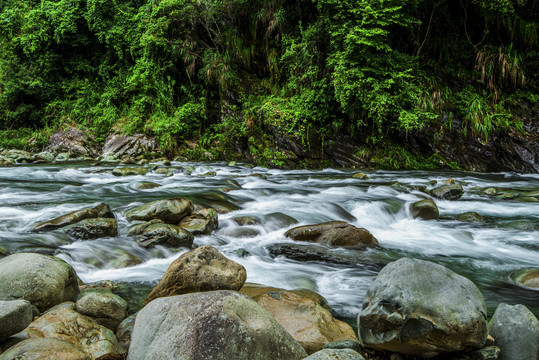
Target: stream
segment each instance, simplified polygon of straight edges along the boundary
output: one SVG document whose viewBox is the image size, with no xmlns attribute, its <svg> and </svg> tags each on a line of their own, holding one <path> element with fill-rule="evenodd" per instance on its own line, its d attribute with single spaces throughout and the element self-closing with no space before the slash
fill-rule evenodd
<svg viewBox="0 0 539 360">
<path fill-rule="evenodd" d="M 117 165 L 92 166 L 88 163 L 76 163 L 14 166 L 0 169 L 0 246 L 9 252 L 33 252 L 56 255 L 72 265 L 83 282 L 89 283 L 105 280 L 126 284 L 129 289 L 140 288 L 149 289 L 158 282 L 171 262 L 188 249 L 141 248 L 127 232 L 130 224 L 124 219 L 127 211 L 146 202 L 165 198 L 188 197 L 196 204 L 215 207 L 219 212 L 219 228 L 209 235 L 195 237 L 195 245 L 212 245 L 229 258 L 243 265 L 247 271 L 247 281 L 288 289 L 303 287 L 316 291 L 326 298 L 336 316 L 354 323 L 368 287 L 385 264 L 405 256 L 427 260 L 443 265 L 472 280 L 483 292 L 490 317 L 499 303 L 524 304 L 539 318 L 539 291 L 519 286 L 512 278 L 518 270 L 539 267 L 539 175 L 507 173 L 464 173 L 448 171 L 366 171 L 370 179 L 362 180 L 351 177 L 357 170 L 330 169 L 318 170 L 281 170 L 220 163 L 173 163 L 170 168 L 173 176 L 164 176 L 152 170 L 147 175 L 115 176 L 109 172 Z M 294 242 L 283 235 L 294 226 L 319 223 L 333 220 L 343 220 L 368 230 L 378 239 L 380 246 L 366 250 L 327 250 L 335 258 L 353 255 L 355 264 L 317 261 L 296 261 L 270 252 L 271 245 Z M 72 240 L 62 232 L 34 233 L 30 231 L 34 224 L 86 207 L 95 206 L 100 202 L 108 203 L 118 219 L 118 237 L 87 241 Z M 410 203 L 430 197 L 416 188 L 421 184 L 431 189 L 449 178 L 463 186 L 465 193 L 459 201 L 435 200 L 440 210 L 441 220 L 414 220 L 409 209 Z M 456 215 L 471 211 L 484 216 L 484 222 L 465 222 L 456 220 Z M 252 224 L 240 226 L 232 218 L 249 216 Z M 137 186 L 145 181 L 160 185 L 152 189 L 142 190 Z M 498 196 L 487 196 L 481 189 L 496 188 Z"/>
</svg>

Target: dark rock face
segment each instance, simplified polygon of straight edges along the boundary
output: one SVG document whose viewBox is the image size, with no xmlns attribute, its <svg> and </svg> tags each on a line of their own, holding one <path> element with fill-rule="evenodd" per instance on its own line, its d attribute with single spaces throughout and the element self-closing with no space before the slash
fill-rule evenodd
<svg viewBox="0 0 539 360">
<path fill-rule="evenodd" d="M 76 128 L 72 127 L 66 130 L 58 132 L 52 135 L 49 139 L 49 144 L 45 150 L 58 154 L 64 152 L 70 153 L 76 156 L 95 157 L 98 152 L 98 147 L 94 139 L 88 134 Z"/>
<path fill-rule="evenodd" d="M 332 221 L 319 224 L 302 226 L 290 229 L 284 235 L 298 241 L 305 241 L 318 243 L 335 247 L 349 247 L 354 248 L 378 245 L 378 241 L 370 232 L 365 229 L 359 228 L 342 221 Z"/>
<path fill-rule="evenodd" d="M 482 294 L 471 281 L 442 266 L 426 261 L 404 258 L 387 265 L 382 269 L 368 290 L 358 320 L 359 334 L 365 345 L 380 350 L 386 350 L 421 357 L 432 357 L 442 353 L 482 348 L 487 339 L 486 309 Z"/>
<path fill-rule="evenodd" d="M 86 240 L 96 239 L 104 237 L 113 237 L 117 235 L 117 221 L 112 218 L 94 218 L 92 219 L 86 219 L 73 224 L 66 227 L 65 232 L 69 235 L 77 239 L 81 239 Z"/>
<path fill-rule="evenodd" d="M 48 221 L 42 222 L 35 225 L 32 231 L 45 231 L 57 229 L 69 225 L 73 224 L 86 219 L 99 218 L 114 218 L 114 215 L 108 205 L 104 203 L 101 203 L 96 206 L 92 208 L 86 208 L 69 213 Z"/>
<path fill-rule="evenodd" d="M 189 247 L 193 244 L 194 236 L 186 230 L 174 225 L 157 223 L 147 226 L 137 240 L 140 245 L 146 248 L 150 248 L 158 245 L 162 245 L 172 247 Z"/>
<path fill-rule="evenodd" d="M 155 140 L 144 135 L 138 134 L 130 136 L 112 133 L 106 139 L 101 153 L 106 156 L 110 156 L 117 159 L 127 156 L 134 158 L 141 155 L 155 151 L 157 148 L 157 144 Z"/>
</svg>

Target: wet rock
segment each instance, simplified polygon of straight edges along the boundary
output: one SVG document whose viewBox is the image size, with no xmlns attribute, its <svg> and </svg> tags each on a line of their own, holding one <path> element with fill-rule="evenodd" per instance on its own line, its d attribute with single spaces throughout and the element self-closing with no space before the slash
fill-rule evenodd
<svg viewBox="0 0 539 360">
<path fill-rule="evenodd" d="M 47 314 L 57 310 L 57 309 L 64 308 L 76 311 L 76 306 L 75 302 L 71 301 L 66 301 L 54 306 L 43 313 L 43 314 Z"/>
<path fill-rule="evenodd" d="M 497 190 L 494 188 L 488 188 L 484 189 L 483 193 L 489 196 L 493 196 L 497 194 Z"/>
<path fill-rule="evenodd" d="M 479 214 L 475 212 L 467 212 L 465 213 L 460 214 L 457 216 L 457 220 L 464 222 L 484 222 L 484 218 Z"/>
<path fill-rule="evenodd" d="M 122 251 L 122 253 L 118 256 L 113 259 L 109 262 L 107 264 L 108 267 L 118 269 L 137 265 L 142 263 L 143 261 L 141 258 L 135 255 L 130 253 L 127 251 Z"/>
<path fill-rule="evenodd" d="M 97 144 L 94 139 L 89 134 L 74 127 L 72 127 L 65 130 L 54 133 L 49 139 L 49 143 L 45 150 L 56 154 L 63 153 L 70 153 L 76 156 L 84 156 L 95 157 L 97 154 Z"/>
<path fill-rule="evenodd" d="M 74 299 L 79 292 L 76 273 L 72 267 L 61 259 L 51 256 L 29 253 L 19 253 L 0 259 L 0 300 L 6 300 L 25 299 L 42 311 L 62 302 Z"/>
<path fill-rule="evenodd" d="M 56 162 L 64 162 L 69 160 L 72 156 L 73 155 L 69 152 L 60 152 L 62 153 L 58 153 L 55 159 Z"/>
<path fill-rule="evenodd" d="M 493 316 L 488 325 L 489 334 L 496 340 L 496 344 L 500 349 L 500 360 L 529 359 L 534 360 L 539 359 L 539 322 L 532 312 L 531 312 L 523 305 L 518 304 L 513 306 L 501 303 L 497 308 Z"/>
<path fill-rule="evenodd" d="M 438 219 L 439 217 L 439 210 L 436 204 L 433 200 L 429 199 L 419 201 L 415 202 L 410 205 L 410 210 L 414 218 L 420 218 L 425 220 Z"/>
<path fill-rule="evenodd" d="M 0 247 L 0 258 L 6 256 L 8 254 L 8 250 L 5 248 L 1 246 Z"/>
<path fill-rule="evenodd" d="M 325 344 L 323 348 L 326 349 L 350 349 L 362 354 L 363 350 L 361 345 L 358 340 L 346 339 L 340 339 L 342 340 L 338 340 Z"/>
<path fill-rule="evenodd" d="M 173 175 L 173 171 L 167 168 L 163 167 L 160 167 L 154 170 L 154 174 L 166 176 L 171 176 Z"/>
<path fill-rule="evenodd" d="M 305 358 L 304 360 L 366 360 L 362 355 L 355 351 L 350 349 L 323 349 Z"/>
<path fill-rule="evenodd" d="M 9 159 L 13 162 L 20 163 L 32 163 L 33 161 L 33 155 L 30 153 L 26 151 L 22 150 L 10 149 L 12 150 L 4 150 L 1 155 L 5 158 Z"/>
<path fill-rule="evenodd" d="M 186 230 L 174 225 L 166 224 L 152 224 L 144 229 L 143 233 L 137 238 L 137 243 L 143 247 L 148 248 L 154 247 L 157 245 L 162 245 L 170 247 L 191 247 L 193 243 L 194 238 L 192 234 Z"/>
<path fill-rule="evenodd" d="M 33 158 L 34 162 L 38 162 L 51 163 L 55 161 L 55 156 L 54 154 L 50 152 L 45 151 L 33 155 Z"/>
<path fill-rule="evenodd" d="M 99 324 L 104 326 L 115 332 L 118 326 L 128 315 L 127 308 L 128 304 L 123 298 L 106 290 L 87 290 L 80 295 L 76 303 L 76 311 L 93 319 Z"/>
<path fill-rule="evenodd" d="M 487 339 L 486 318 L 486 309 L 482 294 L 471 281 L 440 265 L 425 261 L 406 258 L 402 258 L 385 266 L 368 289 L 358 320 L 359 333 L 364 345 L 380 350 L 386 350 L 421 357 L 432 357 L 443 353 L 481 348 Z"/>
<path fill-rule="evenodd" d="M 136 185 L 136 188 L 140 190 L 150 190 L 155 188 L 160 187 L 160 185 L 155 183 L 149 182 L 143 182 Z"/>
<path fill-rule="evenodd" d="M 319 295 L 309 290 L 303 289 L 300 291 L 289 291 L 282 289 L 269 288 L 263 292 L 255 292 L 249 289 L 249 287 L 244 287 L 241 292 L 249 295 L 260 305 L 271 314 L 280 325 L 298 341 L 309 354 L 311 354 L 321 349 L 329 342 L 341 339 L 356 339 L 355 333 L 351 326 L 346 323 L 336 319 L 332 316 L 327 304 L 326 300 Z M 254 289 L 261 290 L 260 287 Z"/>
<path fill-rule="evenodd" d="M 251 299 L 236 292 L 228 291 L 211 291 L 159 298 L 146 305 L 137 315 L 127 360 L 150 359 L 156 360 L 173 358 L 180 359 L 215 360 L 221 359 L 250 360 L 300 360 L 307 356 L 302 347 L 259 305 Z"/>
<path fill-rule="evenodd" d="M 157 148 L 157 144 L 155 140 L 144 135 L 138 134 L 130 136 L 115 133 L 111 133 L 105 140 L 102 150 L 102 154 L 103 158 L 121 159 L 125 156 L 135 158 L 146 153 L 153 153 Z"/>
<path fill-rule="evenodd" d="M 463 188 L 459 185 L 454 184 L 452 185 L 444 185 L 430 190 L 430 194 L 434 197 L 439 199 L 452 200 L 457 200 L 461 198 L 464 192 Z"/>
<path fill-rule="evenodd" d="M 171 264 L 160 281 L 148 296 L 146 301 L 149 302 L 160 297 L 170 296 L 202 291 L 225 290 L 239 290 L 245 282 L 247 276 L 244 267 L 237 263 L 223 256 L 218 250 L 211 246 L 203 246 L 183 254 Z"/>
<path fill-rule="evenodd" d="M 150 170 L 144 167 L 117 167 L 112 170 L 112 175 L 119 176 L 127 176 L 146 175 L 149 171 Z"/>
<path fill-rule="evenodd" d="M 118 343 L 112 331 L 100 325 L 92 319 L 69 309 L 62 308 L 44 315 L 33 321 L 24 331 L 20 333 L 21 337 L 33 339 L 38 338 L 55 338 L 70 343 L 90 357 L 94 359 L 107 354 L 120 354 L 124 352 Z"/>
<path fill-rule="evenodd" d="M 522 231 L 533 231 L 538 228 L 535 224 L 535 223 L 528 221 L 521 220 L 517 221 L 512 221 L 507 223 L 501 224 L 501 227 L 507 228 L 511 228 Z"/>
<path fill-rule="evenodd" d="M 271 213 L 264 216 L 263 221 L 268 229 L 269 230 L 275 230 L 288 227 L 297 224 L 298 220 L 290 216 L 280 212 L 274 212 L 276 213 Z"/>
<path fill-rule="evenodd" d="M 243 227 L 230 227 L 224 228 L 219 230 L 219 235 L 221 235 L 236 238 L 244 238 L 255 237 L 259 235 L 260 235 L 260 231 L 258 229 L 251 227 L 245 226 L 241 226 Z"/>
<path fill-rule="evenodd" d="M 190 215 L 182 219 L 178 225 L 182 228 L 190 232 L 195 235 L 202 235 L 209 234 L 213 231 L 218 228 L 218 216 L 216 210 L 211 208 L 206 208 L 196 211 L 192 212 Z"/>
<path fill-rule="evenodd" d="M 30 324 L 33 319 L 33 311 L 31 303 L 25 300 L 18 300 L 4 301 L 0 300 L 0 340 L 7 338 L 25 329 Z"/>
<path fill-rule="evenodd" d="M 168 224 L 176 224 L 184 217 L 189 215 L 193 210 L 193 204 L 189 199 L 180 198 L 172 199 L 159 200 L 148 203 L 131 210 L 125 214 L 128 221 L 138 220 L 147 221 L 154 219 L 159 219 Z"/>
<path fill-rule="evenodd" d="M 69 225 L 73 224 L 86 219 L 97 218 L 114 218 L 114 215 L 108 205 L 104 203 L 101 203 L 96 206 L 92 208 L 85 208 L 80 210 L 74 211 L 51 220 L 39 223 L 33 227 L 32 231 L 45 231 L 57 229 Z"/>
<path fill-rule="evenodd" d="M 136 318 L 136 314 L 133 314 L 124 319 L 118 326 L 116 332 L 116 336 L 118 340 L 120 345 L 123 349 L 127 351 L 131 342 L 131 337 L 134 327 Z"/>
<path fill-rule="evenodd" d="M 0 355 L 0 360 L 51 360 L 55 359 L 68 360 L 91 360 L 92 357 L 69 342 L 54 338 L 33 338 L 22 341 L 10 348 L 5 352 Z"/>
<path fill-rule="evenodd" d="M 232 220 L 237 224 L 241 226 L 250 225 L 257 225 L 261 224 L 261 220 L 258 218 L 254 216 L 237 216 L 230 219 Z"/>
<path fill-rule="evenodd" d="M 302 226 L 293 228 L 286 232 L 285 236 L 297 241 L 303 241 L 314 242 L 334 247 L 339 247 L 362 248 L 362 247 L 378 245 L 378 241 L 370 232 L 363 228 L 359 228 L 342 221 L 333 221 L 319 224 Z"/>
<path fill-rule="evenodd" d="M 359 172 L 361 173 L 355 173 L 352 177 L 356 179 L 365 180 L 370 179 L 370 178 L 367 174 L 363 173 Z"/>
<path fill-rule="evenodd" d="M 140 224 L 136 224 L 130 227 L 128 233 L 128 235 L 134 236 L 135 235 L 141 235 L 147 227 L 148 227 L 153 224 L 164 224 L 163 220 L 158 219 L 154 219 Z"/>
<path fill-rule="evenodd" d="M 190 197 L 194 202 L 201 206 L 205 207 L 209 207 L 215 209 L 219 213 L 227 213 L 231 211 L 238 210 L 240 209 L 235 199 L 221 191 L 206 191 L 206 192 L 194 195 Z"/>
<path fill-rule="evenodd" d="M 104 237 L 112 237 L 117 236 L 117 221 L 112 218 L 94 218 L 90 219 L 86 219 L 78 222 L 65 228 L 65 232 L 72 237 L 77 239 L 88 240 L 96 239 Z"/>
<path fill-rule="evenodd" d="M 515 277 L 515 281 L 526 287 L 539 290 L 539 269 L 527 269 L 529 270 L 524 270 L 517 273 Z"/>
</svg>

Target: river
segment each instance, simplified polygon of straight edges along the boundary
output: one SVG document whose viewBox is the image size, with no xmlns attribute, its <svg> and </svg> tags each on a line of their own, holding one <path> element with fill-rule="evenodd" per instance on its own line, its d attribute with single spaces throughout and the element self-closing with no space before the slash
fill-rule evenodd
<svg viewBox="0 0 539 360">
<path fill-rule="evenodd" d="M 507 173 L 488 174 L 439 171 L 369 171 L 370 179 L 361 180 L 351 177 L 357 171 L 337 169 L 311 170 L 282 170 L 217 163 L 172 163 L 173 176 L 165 176 L 152 172 L 142 176 L 115 176 L 107 172 L 115 165 L 95 167 L 85 163 L 26 165 L 0 168 L 0 246 L 11 252 L 36 252 L 56 255 L 71 264 L 83 282 L 106 280 L 127 284 L 128 288 L 149 288 L 161 278 L 170 263 L 187 249 L 141 248 L 127 233 L 129 225 L 125 218 L 126 211 L 146 202 L 164 198 L 189 197 L 197 204 L 215 206 L 223 212 L 219 214 L 219 228 L 210 235 L 195 237 L 195 245 L 213 245 L 229 258 L 243 265 L 247 271 L 247 281 L 288 289 L 302 287 L 315 290 L 326 298 L 336 315 L 353 323 L 361 307 L 367 288 L 383 265 L 405 256 L 427 260 L 444 265 L 473 281 L 483 292 L 490 316 L 500 302 L 524 304 L 539 317 L 539 292 L 516 285 L 512 277 L 520 269 L 539 268 L 539 204 L 535 201 L 539 195 L 539 175 Z M 358 260 L 356 264 L 339 264 L 316 261 L 297 261 L 270 253 L 268 249 L 276 243 L 292 243 L 283 234 L 293 226 L 319 223 L 331 220 L 343 220 L 368 230 L 381 242 L 379 247 L 354 253 Z M 39 233 L 29 232 L 34 224 L 101 202 L 109 204 L 117 217 L 119 229 L 118 237 L 86 241 L 74 241 L 61 232 Z M 411 187 L 437 180 L 438 186 L 451 177 L 466 190 L 459 201 L 436 200 L 442 218 L 438 220 L 414 220 L 409 209 L 410 204 L 426 197 L 424 193 Z M 473 210 L 484 217 L 484 222 L 463 222 L 455 219 L 456 215 Z M 239 227 L 232 219 L 239 216 L 252 216 L 260 222 Z M 115 260 L 136 258 L 140 264 L 119 269 Z M 142 191 L 136 186 L 142 182 L 152 182 L 161 186 Z M 480 188 L 497 188 L 498 197 L 485 195 Z M 334 257 L 351 251 L 333 250 Z"/>
</svg>

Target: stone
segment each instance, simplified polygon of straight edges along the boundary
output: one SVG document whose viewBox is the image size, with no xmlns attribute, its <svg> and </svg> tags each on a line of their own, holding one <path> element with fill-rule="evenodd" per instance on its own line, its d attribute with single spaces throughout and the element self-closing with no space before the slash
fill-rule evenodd
<svg viewBox="0 0 539 360">
<path fill-rule="evenodd" d="M 378 241 L 370 232 L 363 228 L 359 228 L 342 221 L 333 221 L 314 225 L 309 225 L 292 228 L 285 233 L 285 236 L 297 241 L 304 241 L 313 242 L 334 247 L 360 248 L 378 245 Z"/>
<path fill-rule="evenodd" d="M 237 263 L 224 257 L 218 250 L 211 246 L 203 246 L 185 253 L 172 262 L 162 278 L 147 297 L 147 302 L 150 302 L 156 298 L 184 294 L 194 292 L 220 290 L 239 290 L 245 282 L 247 275 L 244 267 Z"/>
<path fill-rule="evenodd" d="M 94 359 L 107 354 L 121 354 L 124 352 L 118 343 L 114 334 L 112 331 L 100 325 L 95 321 L 89 317 L 80 314 L 75 311 L 65 308 L 61 308 L 43 315 L 32 322 L 25 330 L 20 333 L 21 337 L 30 339 L 41 338 L 53 338 L 65 341 L 73 345 L 80 350 L 87 354 L 90 358 Z"/>
<path fill-rule="evenodd" d="M 10 300 L 23 299 L 29 301 L 41 311 L 47 310 L 49 308 L 62 302 L 74 299 L 78 295 L 79 291 L 76 273 L 72 267 L 64 261 L 56 257 L 31 253 L 19 253 L 0 259 L 0 300 Z"/>
<path fill-rule="evenodd" d="M 510 305 L 501 303 L 497 308 L 488 325 L 488 332 L 496 340 L 496 346 L 500 348 L 500 354 L 498 359 L 503 360 L 528 359 L 533 360 L 539 359 L 539 322 L 532 312 L 523 305 L 519 304 L 515 305 Z"/>
<path fill-rule="evenodd" d="M 261 220 L 258 218 L 254 216 L 236 216 L 230 219 L 240 226 L 251 225 L 257 225 L 261 224 Z"/>
<path fill-rule="evenodd" d="M 144 231 L 148 227 L 153 224 L 164 224 L 163 220 L 158 219 L 154 219 L 140 224 L 136 224 L 130 227 L 128 233 L 128 235 L 134 236 L 135 235 L 141 235 Z"/>
<path fill-rule="evenodd" d="M 150 190 L 161 186 L 161 185 L 151 182 L 143 182 L 136 185 L 136 188 L 140 190 Z"/>
<path fill-rule="evenodd" d="M 117 236 L 117 221 L 112 218 L 94 218 L 90 219 L 85 219 L 78 222 L 74 224 L 70 225 L 65 228 L 65 232 L 72 237 L 77 239 L 88 240 L 96 239 L 106 237 L 113 237 Z"/>
<path fill-rule="evenodd" d="M 127 251 L 119 250 L 121 251 L 120 255 L 117 256 L 106 264 L 109 268 L 113 268 L 118 269 L 137 265 L 143 263 L 143 260 L 139 257 Z"/>
<path fill-rule="evenodd" d="M 190 359 L 205 360 L 299 360 L 308 356 L 302 347 L 274 320 L 270 314 L 254 301 L 245 296 L 233 291 L 211 291 L 159 298 L 146 305 L 137 315 L 127 359 L 132 360 L 152 360 L 171 359 L 186 360 Z"/>
<path fill-rule="evenodd" d="M 464 222 L 484 222 L 484 217 L 479 214 L 475 212 L 466 212 L 461 214 L 460 213 L 457 217 L 457 220 Z"/>
<path fill-rule="evenodd" d="M 94 139 L 87 133 L 74 127 L 71 127 L 65 130 L 57 132 L 50 136 L 48 145 L 45 150 L 56 154 L 65 153 L 70 153 L 76 156 L 84 156 L 95 157 L 97 154 L 97 144 Z"/>
<path fill-rule="evenodd" d="M 385 266 L 374 281 L 368 288 L 358 320 L 359 335 L 364 345 L 379 350 L 386 350 L 419 357 L 432 357 L 439 354 L 481 348 L 487 340 L 486 317 L 486 307 L 481 292 L 471 281 L 442 266 L 426 261 L 407 258 L 403 258 Z"/>
<path fill-rule="evenodd" d="M 148 203 L 131 210 L 125 214 L 128 221 L 138 220 L 147 221 L 154 219 L 159 219 L 168 224 L 177 224 L 183 217 L 190 215 L 193 210 L 193 204 L 189 199 L 178 198 L 172 199 L 159 200 Z"/>
<path fill-rule="evenodd" d="M 193 212 L 188 216 L 184 218 L 180 221 L 178 225 L 182 228 L 190 232 L 195 235 L 205 235 L 209 234 L 213 231 L 218 228 L 218 215 L 215 209 L 209 208 L 198 210 Z"/>
<path fill-rule="evenodd" d="M 150 170 L 144 167 L 117 167 L 112 170 L 112 175 L 117 176 L 127 176 L 146 175 L 149 171 Z"/>
<path fill-rule="evenodd" d="M 118 326 L 116 332 L 116 337 L 118 340 L 120 345 L 123 349 L 127 351 L 131 342 L 131 337 L 135 324 L 136 318 L 136 314 L 132 314 L 123 320 Z"/>
<path fill-rule="evenodd" d="M 323 348 L 326 349 L 351 349 L 359 353 L 362 353 L 363 351 L 361 344 L 357 340 L 347 339 L 340 339 L 342 340 L 338 340 L 325 344 Z"/>
<path fill-rule="evenodd" d="M 300 343 L 309 355 L 321 349 L 329 342 L 341 339 L 357 339 L 354 331 L 350 325 L 334 318 L 331 313 L 327 304 L 326 300 L 319 295 L 309 290 L 303 289 L 300 291 L 289 291 L 282 289 L 276 289 L 270 288 L 265 292 L 257 294 L 248 289 L 242 289 L 242 293 L 247 293 L 260 305 L 272 315 L 278 323 Z"/>
<path fill-rule="evenodd" d="M 439 199 L 452 200 L 457 200 L 461 198 L 464 192 L 462 186 L 454 184 L 450 185 L 443 185 L 434 189 L 430 190 L 430 194 L 434 197 Z"/>
<path fill-rule="evenodd" d="M 152 224 L 147 227 L 144 230 L 137 240 L 138 244 L 143 247 L 148 248 L 154 247 L 160 245 L 171 247 L 191 247 L 193 243 L 194 237 L 190 232 L 177 226 L 166 224 Z"/>
<path fill-rule="evenodd" d="M 140 134 L 135 134 L 130 136 L 117 133 L 118 132 L 110 133 L 105 140 L 102 150 L 102 157 L 107 158 L 120 159 L 126 156 L 134 158 L 144 154 L 151 153 L 157 150 L 157 144 L 155 140 L 144 135 Z"/>
<path fill-rule="evenodd" d="M 39 231 L 45 231 L 57 229 L 69 225 L 73 224 L 86 219 L 97 218 L 114 218 L 114 215 L 108 205 L 104 203 L 101 203 L 96 206 L 91 208 L 86 208 L 79 210 L 74 211 L 51 220 L 39 223 L 33 227 L 32 231 L 38 232 Z"/>
<path fill-rule="evenodd" d="M 367 174 L 363 173 L 359 172 L 361 173 L 355 173 L 352 177 L 356 179 L 365 180 L 371 179 L 370 178 Z"/>
<path fill-rule="evenodd" d="M 30 324 L 33 319 L 33 311 L 31 303 L 25 300 L 18 300 L 4 301 L 0 300 L 0 340 L 7 338 L 25 329 Z"/>
<path fill-rule="evenodd" d="M 439 210 L 436 204 L 433 200 L 429 199 L 419 201 L 415 202 L 410 205 L 410 210 L 414 218 L 420 218 L 425 220 L 438 219 L 439 217 Z"/>
<path fill-rule="evenodd" d="M 69 342 L 54 338 L 33 338 L 31 339 L 27 339 L 11 347 L 6 351 L 0 355 L 0 360 L 83 360 L 91 360 L 92 357 Z"/>
<path fill-rule="evenodd" d="M 366 360 L 363 356 L 357 352 L 351 349 L 322 349 L 307 357 L 303 360 Z"/>
<path fill-rule="evenodd" d="M 99 324 L 104 326 L 112 331 L 116 331 L 117 327 L 128 315 L 127 309 L 128 305 L 124 299 L 107 290 L 88 290 L 80 294 L 79 298 L 76 303 L 76 311 L 93 319 Z"/>
<path fill-rule="evenodd" d="M 34 162 L 40 162 L 51 163 L 55 161 L 55 156 L 53 153 L 46 151 L 45 151 L 33 155 L 33 158 Z"/>
<path fill-rule="evenodd" d="M 519 272 L 515 277 L 515 281 L 523 286 L 534 289 L 538 289 L 539 291 L 539 269 L 527 269 L 529 270 L 524 270 Z"/>
<path fill-rule="evenodd" d="M 482 192 L 485 194 L 489 196 L 495 196 L 497 194 L 497 190 L 494 188 L 487 188 Z"/>
</svg>

